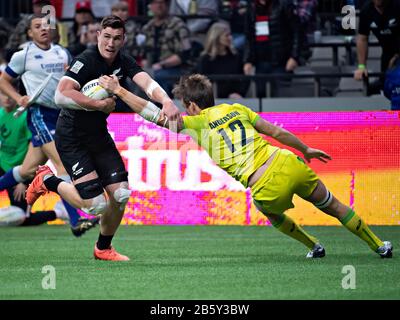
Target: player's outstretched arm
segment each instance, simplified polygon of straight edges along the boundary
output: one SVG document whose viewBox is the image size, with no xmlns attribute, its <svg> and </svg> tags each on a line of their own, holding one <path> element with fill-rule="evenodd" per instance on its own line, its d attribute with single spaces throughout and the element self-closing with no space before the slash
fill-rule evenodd
<svg viewBox="0 0 400 320">
<path fill-rule="evenodd" d="M 165 91 L 156 81 L 152 79 L 148 73 L 144 72 L 138 72 L 132 79 L 135 83 L 139 85 L 146 93 L 148 97 L 154 101 L 161 103 L 163 107 L 162 111 L 168 119 L 172 122 L 177 121 L 180 126 L 181 124 L 181 119 L 179 110 L 172 100 Z"/>
<path fill-rule="evenodd" d="M 299 151 L 302 152 L 305 158 L 309 162 L 314 158 L 326 163 L 328 159 L 331 160 L 331 157 L 323 151 L 309 147 L 300 140 L 300 139 L 290 132 L 280 127 L 276 126 L 265 120 L 259 117 L 255 125 L 255 129 L 259 132 L 263 134 L 267 135 L 273 138 L 283 144 L 294 148 Z"/>
<path fill-rule="evenodd" d="M 136 113 L 137 113 L 145 119 L 158 125 L 169 129 L 169 123 L 168 119 L 165 114 L 161 112 L 159 108 L 151 102 L 144 99 L 132 93 L 124 88 L 120 86 L 118 78 L 114 75 L 110 76 L 103 76 L 99 78 L 99 84 L 105 89 L 111 93 L 117 96 L 122 100 Z M 182 128 L 179 127 L 178 130 Z"/>
</svg>

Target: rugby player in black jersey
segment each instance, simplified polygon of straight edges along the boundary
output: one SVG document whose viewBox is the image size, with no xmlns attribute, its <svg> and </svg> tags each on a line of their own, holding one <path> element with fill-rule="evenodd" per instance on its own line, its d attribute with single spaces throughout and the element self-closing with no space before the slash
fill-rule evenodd
<svg viewBox="0 0 400 320">
<path fill-rule="evenodd" d="M 162 112 L 170 121 L 179 120 L 179 110 L 161 87 L 135 62 L 134 58 L 124 52 L 120 51 L 124 43 L 125 29 L 124 23 L 118 16 L 106 16 L 101 23 L 101 29 L 98 33 L 98 44 L 96 48 L 88 49 L 74 59 L 59 84 L 55 96 L 56 103 L 63 108 L 58 119 L 56 133 L 56 145 L 62 161 L 67 171 L 73 180 L 73 184 L 69 184 L 56 177 L 48 167 L 44 166 L 39 169 L 35 178 L 27 191 L 27 202 L 32 205 L 39 196 L 49 191 L 55 192 L 74 206 L 92 214 L 101 214 L 101 225 L 99 237 L 94 249 L 94 258 L 102 260 L 121 261 L 130 260 L 127 256 L 121 255 L 111 246 L 111 242 L 121 222 L 126 204 L 130 196 L 130 191 L 128 187 L 128 175 L 121 157 L 113 141 L 108 132 L 106 120 L 109 114 L 115 107 L 115 101 L 112 97 L 101 100 L 94 100 L 81 93 L 80 89 L 87 83 L 104 75 L 114 75 L 120 79 L 128 76 L 141 88 L 145 91 L 149 98 L 162 104 Z"/>
</svg>

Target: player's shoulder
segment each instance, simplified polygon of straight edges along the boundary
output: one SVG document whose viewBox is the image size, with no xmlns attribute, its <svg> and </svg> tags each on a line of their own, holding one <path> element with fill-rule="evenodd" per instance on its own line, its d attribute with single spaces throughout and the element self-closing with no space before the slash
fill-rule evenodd
<svg viewBox="0 0 400 320">
<path fill-rule="evenodd" d="M 19 50 L 13 53 L 10 60 L 9 65 L 14 67 L 24 65 L 29 57 L 33 57 L 35 54 L 33 50 L 32 42 L 26 42 L 23 47 Z"/>
<path fill-rule="evenodd" d="M 93 52 L 92 49 L 86 49 L 86 50 L 79 54 L 80 55 L 75 56 L 70 65 L 70 67 L 68 70 L 72 72 L 77 74 L 84 66 L 86 70 L 92 70 L 94 66 L 98 65 L 99 62 L 97 61 L 95 56 L 96 52 Z"/>
<path fill-rule="evenodd" d="M 252 111 L 251 109 L 244 105 L 239 103 L 235 103 L 231 105 L 231 108 L 234 110 L 245 112 L 248 113 L 246 112 Z"/>
<path fill-rule="evenodd" d="M 135 63 L 136 65 L 136 61 L 134 57 L 130 53 L 125 50 L 122 49 L 120 52 L 120 58 L 123 66 L 127 63 Z"/>
<path fill-rule="evenodd" d="M 190 129 L 197 130 L 205 128 L 209 127 L 208 126 L 208 122 L 205 113 L 201 113 L 198 115 L 185 115 L 182 117 L 183 123 L 183 129 Z"/>
<path fill-rule="evenodd" d="M 84 61 L 90 63 L 96 64 L 98 59 L 99 55 L 97 51 L 97 48 L 88 48 L 86 49 L 74 58 L 74 60 Z"/>
<path fill-rule="evenodd" d="M 69 53 L 68 49 L 59 44 L 53 44 L 53 49 L 56 51 L 60 51 L 66 54 L 70 54 Z"/>
<path fill-rule="evenodd" d="M 26 42 L 23 46 L 20 47 L 18 51 L 14 52 L 12 56 L 13 57 L 25 56 L 28 52 L 32 52 L 32 49 L 34 49 L 33 43 L 32 41 L 28 41 L 30 42 Z"/>
</svg>

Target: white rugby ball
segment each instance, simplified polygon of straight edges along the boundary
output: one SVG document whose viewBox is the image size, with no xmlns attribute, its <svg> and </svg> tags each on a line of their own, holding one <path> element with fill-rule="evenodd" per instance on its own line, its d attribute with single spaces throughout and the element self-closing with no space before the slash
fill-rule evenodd
<svg viewBox="0 0 400 320">
<path fill-rule="evenodd" d="M 25 219 L 25 213 L 21 208 L 14 206 L 8 206 L 10 207 L 0 208 L 0 226 L 17 226 L 23 223 Z"/>
<path fill-rule="evenodd" d="M 82 93 L 86 96 L 93 99 L 98 100 L 102 100 L 111 96 L 104 88 L 99 85 L 99 79 L 95 79 L 87 83 L 82 87 L 81 92 Z"/>
</svg>

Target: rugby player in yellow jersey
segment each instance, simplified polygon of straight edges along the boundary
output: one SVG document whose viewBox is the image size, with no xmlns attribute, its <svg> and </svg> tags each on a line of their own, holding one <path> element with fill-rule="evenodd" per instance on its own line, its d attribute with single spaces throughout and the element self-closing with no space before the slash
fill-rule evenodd
<svg viewBox="0 0 400 320">
<path fill-rule="evenodd" d="M 175 124 L 175 130 L 189 135 L 207 151 L 216 164 L 246 187 L 250 187 L 254 203 L 261 212 L 266 215 L 275 228 L 306 245 L 310 250 L 306 258 L 316 258 L 325 256 L 324 248 L 315 237 L 311 236 L 283 212 L 294 207 L 292 200 L 294 194 L 312 203 L 323 212 L 336 218 L 349 230 L 367 243 L 371 249 L 383 258 L 391 258 L 393 247 L 389 241 L 381 241 L 351 208 L 343 204 L 333 196 L 309 166 L 299 157 L 290 151 L 273 146 L 261 137 L 259 133 L 272 137 L 281 143 L 299 150 L 308 162 L 312 159 L 317 159 L 325 163 L 332 158 L 323 151 L 308 147 L 294 135 L 283 128 L 273 125 L 245 106 L 238 104 L 223 104 L 215 106 L 212 84 L 206 76 L 197 74 L 181 79 L 173 92 L 182 102 L 189 116 L 183 116 L 182 124 Z M 118 96 L 134 110 L 145 118 L 165 127 L 172 127 L 167 118 L 151 103 L 136 96 L 119 86 L 118 81 L 115 77 L 102 76 L 99 83 L 109 91 Z"/>
</svg>

